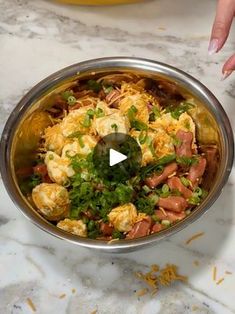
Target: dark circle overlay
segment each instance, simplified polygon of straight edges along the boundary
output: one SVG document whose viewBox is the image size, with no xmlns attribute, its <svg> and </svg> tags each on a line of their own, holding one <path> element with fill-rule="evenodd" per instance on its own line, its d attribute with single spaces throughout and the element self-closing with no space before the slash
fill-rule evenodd
<svg viewBox="0 0 235 314">
<path fill-rule="evenodd" d="M 100 139 L 94 149 L 93 159 L 93 163 L 96 169 L 98 176 L 102 179 L 107 180 L 110 182 L 124 182 L 132 177 L 136 175 L 141 166 L 142 154 L 141 149 L 136 140 L 132 137 L 126 134 L 120 133 L 112 133 Z M 116 150 L 118 152 L 125 155 L 128 158 L 123 161 L 112 166 L 110 166 L 110 149 Z"/>
</svg>

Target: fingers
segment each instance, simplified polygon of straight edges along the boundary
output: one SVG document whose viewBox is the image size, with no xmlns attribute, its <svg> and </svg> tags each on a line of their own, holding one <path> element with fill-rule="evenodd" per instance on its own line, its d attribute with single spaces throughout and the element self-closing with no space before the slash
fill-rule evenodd
<svg viewBox="0 0 235 314">
<path fill-rule="evenodd" d="M 216 15 L 212 29 L 211 37 L 208 49 L 209 54 L 212 54 L 218 52 L 223 46 L 228 36 L 234 15 L 235 9 L 235 1 L 233 0 L 218 0 Z"/>
<path fill-rule="evenodd" d="M 227 78 L 235 69 L 235 54 L 231 56 L 225 63 L 222 70 L 223 76 L 223 80 Z"/>
</svg>

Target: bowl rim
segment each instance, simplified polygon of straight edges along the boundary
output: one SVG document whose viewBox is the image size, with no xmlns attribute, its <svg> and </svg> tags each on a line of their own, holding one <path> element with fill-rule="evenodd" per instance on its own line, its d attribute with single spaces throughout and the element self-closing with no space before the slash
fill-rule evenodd
<svg viewBox="0 0 235 314">
<path fill-rule="evenodd" d="M 167 64 L 160 62 L 142 58 L 124 57 L 109 57 L 103 58 L 93 59 L 77 63 L 64 68 L 50 75 L 38 83 L 23 96 L 10 115 L 3 130 L 1 138 L 0 149 L 2 153 L 2 157 L 0 161 L 0 170 L 4 184 L 9 195 L 16 207 L 32 222 L 39 228 L 48 233 L 61 239 L 89 248 L 97 249 L 109 252 L 126 252 L 149 246 L 159 241 L 180 231 L 203 215 L 213 204 L 219 196 L 230 174 L 232 168 L 234 155 L 234 139 L 231 124 L 225 111 L 217 99 L 208 88 L 195 78 L 183 71 Z M 177 223 L 172 227 L 151 235 L 132 240 L 124 240 L 108 242 L 79 237 L 68 233 L 51 224 L 45 219 L 30 208 L 23 199 L 14 183 L 13 177 L 11 171 L 10 161 L 12 142 L 16 127 L 25 113 L 35 101 L 41 97 L 44 93 L 57 84 L 77 74 L 93 70 L 98 71 L 102 69 L 106 70 L 115 69 L 117 72 L 119 67 L 120 71 L 125 69 L 146 71 L 165 76 L 178 82 L 187 89 L 192 91 L 200 98 L 201 98 L 216 120 L 219 126 L 226 154 L 223 167 L 222 175 L 219 182 L 212 190 L 209 198 L 207 202 L 203 202 L 204 206 L 199 205 L 196 211 L 193 211 L 188 218 Z"/>
</svg>

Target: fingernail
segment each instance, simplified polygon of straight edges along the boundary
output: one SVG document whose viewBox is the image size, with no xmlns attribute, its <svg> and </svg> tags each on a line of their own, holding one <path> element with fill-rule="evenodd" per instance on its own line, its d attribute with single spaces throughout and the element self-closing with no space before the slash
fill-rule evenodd
<svg viewBox="0 0 235 314">
<path fill-rule="evenodd" d="M 212 39 L 209 44 L 208 51 L 209 55 L 212 55 L 218 51 L 218 43 L 219 43 L 218 39 Z"/>
<path fill-rule="evenodd" d="M 225 80 L 226 78 L 230 76 L 233 71 L 231 70 L 226 70 L 228 71 L 224 71 L 223 74 L 221 81 Z"/>
</svg>

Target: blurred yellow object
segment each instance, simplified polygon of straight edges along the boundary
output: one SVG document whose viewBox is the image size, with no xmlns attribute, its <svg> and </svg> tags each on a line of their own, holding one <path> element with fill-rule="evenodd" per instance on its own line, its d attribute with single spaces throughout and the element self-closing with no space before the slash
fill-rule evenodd
<svg viewBox="0 0 235 314">
<path fill-rule="evenodd" d="M 106 5 L 123 4 L 131 3 L 140 2 L 144 0 L 55 0 L 58 2 L 71 4 L 86 5 Z"/>
</svg>

